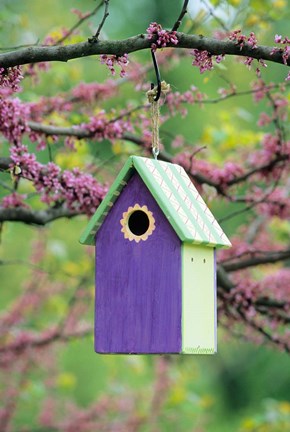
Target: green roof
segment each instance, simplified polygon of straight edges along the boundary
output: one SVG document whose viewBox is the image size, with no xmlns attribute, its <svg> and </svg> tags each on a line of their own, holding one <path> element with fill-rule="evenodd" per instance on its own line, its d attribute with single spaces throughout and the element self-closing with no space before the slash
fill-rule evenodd
<svg viewBox="0 0 290 432">
<path fill-rule="evenodd" d="M 207 245 L 213 247 L 230 247 L 231 243 L 217 222 L 183 168 L 178 165 L 157 160 L 134 156 L 131 156 L 122 169 L 102 202 L 91 219 L 80 239 L 81 244 L 95 245 L 95 236 L 98 230 L 123 189 L 136 171 L 139 174 L 160 208 L 182 242 L 186 242 Z"/>
</svg>

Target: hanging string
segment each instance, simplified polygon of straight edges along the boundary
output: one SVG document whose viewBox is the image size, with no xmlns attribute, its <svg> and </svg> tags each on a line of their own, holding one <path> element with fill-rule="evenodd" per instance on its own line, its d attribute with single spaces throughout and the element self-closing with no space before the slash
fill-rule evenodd
<svg viewBox="0 0 290 432">
<path fill-rule="evenodd" d="M 152 136 L 152 152 L 154 159 L 157 159 L 160 151 L 159 138 L 159 133 L 160 111 L 160 98 L 156 101 L 155 99 L 157 95 L 158 90 L 157 86 L 147 92 L 147 96 L 148 100 L 151 104 L 151 114 Z M 161 83 L 161 94 L 166 95 L 170 90 L 170 84 L 167 84 L 164 80 Z"/>
</svg>

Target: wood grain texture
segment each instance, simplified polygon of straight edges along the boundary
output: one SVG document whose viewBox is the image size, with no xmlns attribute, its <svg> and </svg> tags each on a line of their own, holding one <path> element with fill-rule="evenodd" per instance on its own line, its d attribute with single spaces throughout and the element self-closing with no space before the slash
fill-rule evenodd
<svg viewBox="0 0 290 432">
<path fill-rule="evenodd" d="M 99 230 L 96 237 L 96 307 L 95 330 L 95 351 L 101 353 L 180 353 L 181 349 L 181 242 L 163 214 L 152 196 L 137 173 L 130 180 L 115 203 Z M 129 206 L 133 206 L 137 203 L 147 206 L 155 218 L 156 228 L 146 241 L 135 242 L 124 238 L 121 228 L 120 219 Z"/>
</svg>

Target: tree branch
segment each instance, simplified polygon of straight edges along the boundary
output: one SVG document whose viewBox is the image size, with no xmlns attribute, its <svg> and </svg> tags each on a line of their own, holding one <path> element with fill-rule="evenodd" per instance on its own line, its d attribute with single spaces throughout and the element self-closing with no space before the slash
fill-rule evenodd
<svg viewBox="0 0 290 432">
<path fill-rule="evenodd" d="M 103 17 L 94 36 L 88 40 L 90 41 L 88 42 L 97 42 L 102 28 L 104 25 L 106 20 L 109 15 L 108 9 L 109 5 L 109 0 L 105 0 L 101 3 L 104 4 L 105 4 L 105 8 Z"/>
<path fill-rule="evenodd" d="M 5 68 L 32 63 L 57 61 L 66 62 L 72 59 L 81 58 L 88 56 L 103 54 L 114 54 L 118 56 L 145 49 L 151 49 L 152 40 L 147 39 L 146 35 L 142 34 L 127 39 L 110 41 L 85 42 L 63 46 L 34 46 L 15 51 L 7 52 L 0 55 L 0 65 Z M 177 46 L 172 43 L 168 44 L 168 47 L 205 50 L 214 55 L 226 54 L 231 55 L 251 57 L 257 59 L 262 59 L 277 63 L 284 64 L 282 55 L 282 51 L 272 52 L 272 47 L 261 45 L 254 49 L 249 45 L 245 43 L 243 47 L 239 46 L 233 41 L 222 41 L 212 38 L 208 38 L 201 35 L 189 35 L 178 32 L 177 35 L 179 42 Z M 290 56 L 286 62 L 290 66 Z"/>
<path fill-rule="evenodd" d="M 217 267 L 217 285 L 223 289 L 224 291 L 229 292 L 233 289 L 235 285 L 234 284 L 230 279 L 227 274 L 223 266 L 219 265 Z"/>
<path fill-rule="evenodd" d="M 71 127 L 60 127 L 48 125 L 30 121 L 27 125 L 36 132 L 40 132 L 48 135 L 69 136 L 73 136 L 80 139 L 92 137 L 94 133 L 80 127 L 75 126 Z M 266 169 L 270 170 L 276 166 L 280 162 L 285 161 L 290 157 L 287 155 L 276 155 L 278 156 L 269 163 L 250 170 L 244 174 L 227 182 L 227 186 L 235 185 L 244 181 L 255 174 Z M 208 178 L 200 174 L 193 174 L 189 173 L 191 177 L 201 184 L 205 183 L 215 188 L 220 194 L 224 196 L 226 195 L 220 186 L 220 185 Z M 142 139 L 129 133 L 125 133 L 122 138 L 144 147 L 144 143 Z M 172 156 L 164 152 L 160 152 L 160 159 L 172 163 Z M 1 157 L 0 159 L 0 168 L 1 166 Z"/>
<path fill-rule="evenodd" d="M 0 223 L 9 221 L 26 223 L 26 224 L 43 226 L 57 219 L 65 217 L 67 218 L 71 218 L 80 214 L 79 212 L 70 210 L 62 207 L 58 208 L 49 208 L 46 210 L 35 210 L 29 209 L 22 207 L 10 208 L 6 208 L 0 207 Z"/>
<path fill-rule="evenodd" d="M 279 251 L 263 253 L 263 256 L 257 257 L 252 257 L 248 259 L 239 261 L 234 263 L 227 263 L 229 264 L 224 263 L 223 266 L 224 270 L 228 272 L 232 272 L 240 270 L 251 267 L 265 264 L 274 263 L 290 258 L 290 249 L 287 250 Z"/>
<path fill-rule="evenodd" d="M 48 125 L 31 121 L 27 123 L 29 124 L 28 125 L 33 131 L 42 133 L 46 135 L 70 136 L 72 136 L 80 139 L 84 138 L 88 138 L 94 135 L 93 134 L 93 133 L 79 126 L 64 127 L 60 127 L 51 125 Z"/>
<path fill-rule="evenodd" d="M 10 158 L 6 157 L 0 157 L 0 170 L 5 171 L 9 169 L 9 165 L 13 162 L 12 161 Z"/>
<path fill-rule="evenodd" d="M 189 0 L 184 0 L 184 2 L 182 10 L 179 16 L 172 29 L 172 31 L 177 31 L 181 23 L 183 18 L 187 12 L 187 8 Z"/>
<path fill-rule="evenodd" d="M 10 352 L 13 353 L 22 354 L 26 349 L 33 348 L 42 348 L 54 342 L 68 342 L 68 341 L 88 336 L 88 335 L 92 334 L 93 330 L 91 327 L 87 326 L 85 329 L 75 330 L 67 334 L 63 334 L 62 332 L 58 331 L 53 331 L 44 336 L 41 337 L 41 335 L 32 336 L 30 340 L 25 340 L 22 342 L 17 341 L 9 343 L 0 347 L 0 353 Z"/>
<path fill-rule="evenodd" d="M 240 176 L 228 181 L 228 186 L 231 186 L 242 182 L 246 180 L 250 177 L 258 173 L 259 172 L 266 170 L 270 170 L 276 166 L 279 162 L 283 162 L 289 159 L 289 155 L 285 154 L 280 155 L 278 154 L 273 160 L 268 163 L 261 165 L 250 170 L 243 175 Z"/>
<path fill-rule="evenodd" d="M 57 41 L 55 45 L 57 45 L 63 43 L 68 37 L 72 35 L 75 30 L 83 24 L 83 22 L 84 22 L 96 14 L 97 12 L 104 3 L 105 0 L 102 0 L 100 4 L 93 9 L 93 11 L 79 19 L 79 21 L 74 24 L 66 34 L 66 35 Z"/>
</svg>

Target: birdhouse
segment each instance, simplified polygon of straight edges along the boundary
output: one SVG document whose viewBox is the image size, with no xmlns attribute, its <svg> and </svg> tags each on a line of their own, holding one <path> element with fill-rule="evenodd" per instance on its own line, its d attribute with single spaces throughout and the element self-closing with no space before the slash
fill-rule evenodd
<svg viewBox="0 0 290 432">
<path fill-rule="evenodd" d="M 215 249 L 221 247 L 231 247 L 230 242 L 201 197 L 183 168 L 178 165 L 141 157 L 131 156 L 125 165 L 89 223 L 80 240 L 84 244 L 96 246 L 95 342 L 95 351 L 100 353 L 149 354 L 171 353 L 180 354 L 214 354 L 217 348 L 216 275 Z"/>
</svg>

